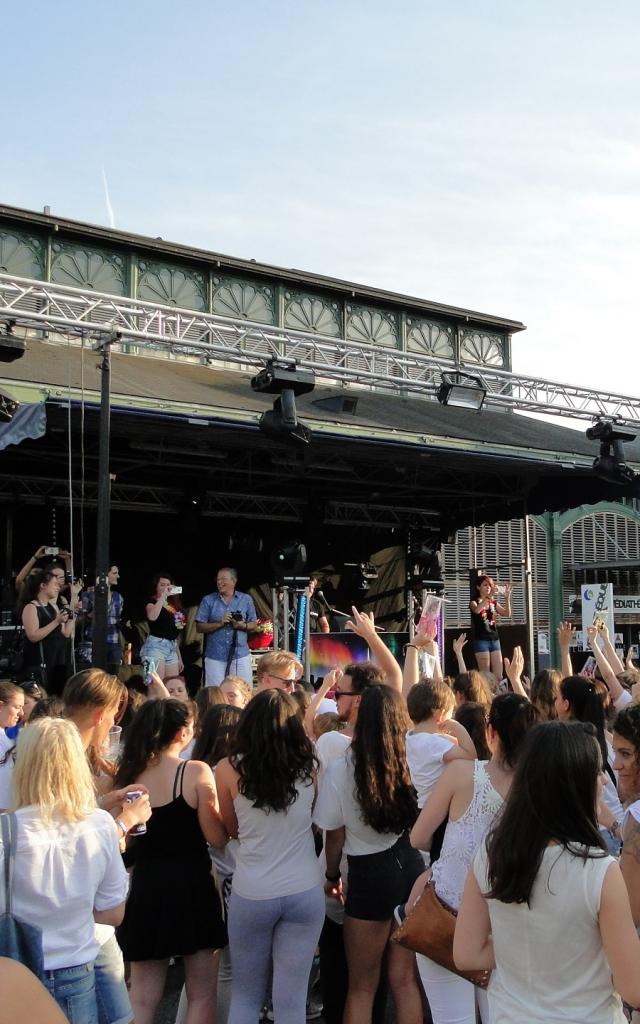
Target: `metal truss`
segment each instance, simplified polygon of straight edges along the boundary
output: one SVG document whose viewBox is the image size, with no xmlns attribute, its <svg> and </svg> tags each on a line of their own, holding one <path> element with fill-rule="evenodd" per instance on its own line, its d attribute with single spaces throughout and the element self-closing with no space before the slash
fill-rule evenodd
<svg viewBox="0 0 640 1024">
<path fill-rule="evenodd" d="M 261 519 L 283 522 L 303 522 L 308 510 L 307 500 L 282 497 L 272 497 L 231 492 L 205 492 L 196 509 L 204 517 L 254 520 Z M 344 525 L 387 528 L 421 524 L 438 515 L 418 508 L 395 508 L 363 503 L 334 501 L 326 504 L 322 523 L 328 526 Z M 185 510 L 185 489 L 114 483 L 111 488 L 111 507 L 115 510 L 147 512 L 151 511 L 170 514 Z M 0 474 L 0 503 L 18 502 L 22 504 L 39 505 L 46 502 L 67 505 L 69 501 L 69 484 L 65 479 L 4 475 Z M 83 490 L 80 481 L 73 481 L 71 495 L 74 506 L 97 507 L 98 493 L 97 484 L 86 482 Z"/>
<path fill-rule="evenodd" d="M 0 274 L 0 320 L 40 331 L 95 340 L 97 347 L 116 331 L 123 345 L 133 344 L 140 350 L 162 350 L 176 357 L 197 359 L 205 363 L 222 362 L 240 367 L 257 368 L 274 358 L 296 363 L 327 380 L 399 392 L 412 392 L 434 400 L 443 374 L 458 369 L 481 376 L 488 387 L 486 406 L 588 420 L 603 416 L 633 427 L 640 425 L 640 398 L 594 390 L 475 364 L 467 364 L 341 339 L 331 338 L 128 298 L 97 294 L 93 291 Z"/>
</svg>

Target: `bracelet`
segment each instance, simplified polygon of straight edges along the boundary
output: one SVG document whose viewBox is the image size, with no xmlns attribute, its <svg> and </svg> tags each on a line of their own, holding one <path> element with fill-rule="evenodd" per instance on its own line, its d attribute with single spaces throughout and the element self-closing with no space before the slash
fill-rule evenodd
<svg viewBox="0 0 640 1024">
<path fill-rule="evenodd" d="M 328 882 L 335 884 L 341 880 L 341 872 L 339 871 L 335 876 L 331 876 L 327 873 L 325 873 L 325 877 Z"/>
<path fill-rule="evenodd" d="M 123 838 L 126 836 L 129 830 L 125 823 L 120 818 L 116 818 L 115 823 L 121 831 Z"/>
</svg>

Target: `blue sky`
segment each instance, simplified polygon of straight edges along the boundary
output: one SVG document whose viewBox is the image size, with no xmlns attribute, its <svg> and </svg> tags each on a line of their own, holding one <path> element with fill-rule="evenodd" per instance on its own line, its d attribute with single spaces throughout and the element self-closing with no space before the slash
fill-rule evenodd
<svg viewBox="0 0 640 1024">
<path fill-rule="evenodd" d="M 109 223 L 101 172 L 106 171 L 117 227 L 285 266 L 298 267 L 523 320 L 529 329 L 514 339 L 514 367 L 524 372 L 640 395 L 637 301 L 640 228 L 640 7 L 637 3 L 564 0 L 409 2 L 251 2 L 116 0 L 101 4 L 36 0 L 3 11 L 3 108 L 0 139 L 0 201 L 103 224 Z"/>
</svg>

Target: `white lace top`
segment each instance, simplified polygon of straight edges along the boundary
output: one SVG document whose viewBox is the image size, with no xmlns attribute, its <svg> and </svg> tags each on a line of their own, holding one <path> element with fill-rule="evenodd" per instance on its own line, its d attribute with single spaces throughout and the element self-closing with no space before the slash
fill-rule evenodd
<svg viewBox="0 0 640 1024">
<path fill-rule="evenodd" d="M 474 761 L 474 786 L 472 799 L 466 811 L 457 819 L 448 821 L 445 832 L 440 856 L 433 866 L 432 874 L 437 895 L 451 908 L 457 911 L 460 907 L 465 882 L 468 870 L 482 841 L 492 824 L 503 803 L 503 799 L 493 787 L 486 769 L 487 762 Z"/>
</svg>

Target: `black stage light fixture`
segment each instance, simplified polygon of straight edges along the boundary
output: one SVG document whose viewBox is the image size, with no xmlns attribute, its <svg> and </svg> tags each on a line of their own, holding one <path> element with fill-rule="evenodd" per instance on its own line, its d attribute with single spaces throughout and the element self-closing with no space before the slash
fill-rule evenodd
<svg viewBox="0 0 640 1024">
<path fill-rule="evenodd" d="M 604 420 L 599 420 L 586 430 L 586 437 L 590 440 L 600 440 L 600 454 L 594 459 L 593 468 L 596 475 L 607 482 L 623 486 L 627 486 L 635 483 L 637 479 L 635 472 L 627 465 L 624 451 L 623 442 L 631 442 L 635 440 L 636 435 L 628 431 L 617 429 L 614 422 Z"/>
<path fill-rule="evenodd" d="M 274 549 L 271 554 L 270 561 L 272 569 L 278 582 L 290 577 L 304 577 L 307 564 L 307 554 L 305 545 L 296 539 L 284 543 Z"/>
<path fill-rule="evenodd" d="M 312 371 L 298 368 L 295 363 L 286 363 L 270 360 L 265 367 L 251 381 L 252 390 L 259 392 L 278 395 L 274 402 L 273 409 L 263 413 L 259 421 L 259 429 L 267 435 L 275 439 L 295 441 L 307 445 L 311 438 L 311 431 L 298 420 L 295 400 L 295 396 L 311 392 L 315 386 L 315 377 Z"/>
<path fill-rule="evenodd" d="M 482 408 L 487 392 L 487 387 L 481 376 L 457 372 L 452 374 L 442 374 L 442 382 L 437 394 L 438 401 L 444 405 L 478 411 Z"/>
<path fill-rule="evenodd" d="M 0 392 L 0 423 L 6 423 L 11 421 L 19 406 L 19 402 L 14 399 L 10 396 L 3 392 Z"/>
<path fill-rule="evenodd" d="M 10 320 L 0 324 L 0 362 L 9 363 L 15 361 L 23 356 L 26 351 L 26 345 L 24 340 L 14 336 L 13 331 L 15 324 L 15 320 Z"/>
</svg>

